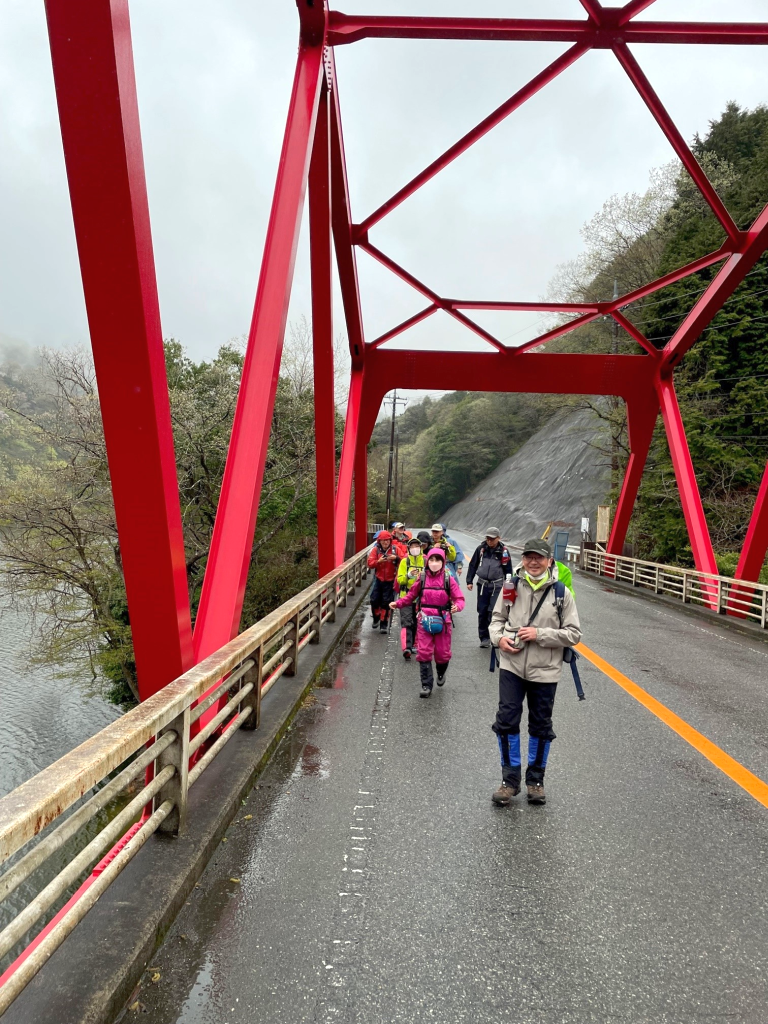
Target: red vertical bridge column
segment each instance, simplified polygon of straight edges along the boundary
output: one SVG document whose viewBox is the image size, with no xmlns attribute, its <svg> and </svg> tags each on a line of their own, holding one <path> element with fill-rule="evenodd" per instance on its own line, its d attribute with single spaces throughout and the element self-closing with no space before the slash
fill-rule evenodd
<svg viewBox="0 0 768 1024">
<path fill-rule="evenodd" d="M 82 278 L 100 400 L 141 698 L 145 699 L 192 665 L 192 645 L 184 547 L 135 82 L 127 0 L 47 0 L 46 8 L 55 86 Z"/>
<path fill-rule="evenodd" d="M 337 553 L 335 532 L 336 474 L 335 441 L 335 386 L 333 336 L 331 199 L 330 174 L 329 94 L 324 85 L 320 100 L 309 174 L 309 216 L 311 260 L 313 349 L 315 422 L 318 564 L 321 577 L 332 571 L 343 558 L 343 549 Z"/>
</svg>

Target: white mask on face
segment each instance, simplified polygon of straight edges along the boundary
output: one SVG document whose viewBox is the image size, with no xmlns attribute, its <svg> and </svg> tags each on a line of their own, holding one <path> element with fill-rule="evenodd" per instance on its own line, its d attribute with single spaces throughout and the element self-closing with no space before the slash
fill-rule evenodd
<svg viewBox="0 0 768 1024">
<path fill-rule="evenodd" d="M 539 581 L 545 578 L 547 574 L 547 569 L 543 569 L 545 570 L 538 575 L 535 575 L 527 570 L 526 569 L 526 573 L 532 580 Z"/>
</svg>

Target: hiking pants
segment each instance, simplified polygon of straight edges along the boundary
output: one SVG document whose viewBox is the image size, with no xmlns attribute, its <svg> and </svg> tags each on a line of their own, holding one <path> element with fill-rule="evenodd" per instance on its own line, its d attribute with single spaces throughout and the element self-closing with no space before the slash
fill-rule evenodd
<svg viewBox="0 0 768 1024">
<path fill-rule="evenodd" d="M 376 577 L 374 581 L 371 593 L 370 602 L 373 617 L 374 621 L 379 620 L 387 623 L 390 610 L 388 605 L 394 598 L 394 580 L 384 581 Z"/>
<path fill-rule="evenodd" d="M 479 638 L 481 641 L 490 639 L 489 628 L 492 614 L 498 597 L 502 590 L 501 582 L 494 588 L 493 584 L 483 583 L 477 583 L 478 590 L 477 595 L 478 629 Z"/>
<path fill-rule="evenodd" d="M 416 626 L 415 621 L 415 613 L 413 605 L 405 605 L 399 609 L 401 630 L 401 645 L 403 650 L 414 647 Z"/>
<path fill-rule="evenodd" d="M 528 681 L 508 670 L 501 669 L 499 681 L 499 703 L 496 719 L 492 728 L 497 735 L 501 757 L 503 781 L 509 784 L 519 785 L 521 777 L 520 727 L 524 698 L 528 703 L 528 730 L 529 734 L 528 761 L 525 780 L 527 785 L 543 783 L 551 743 L 556 737 L 552 727 L 552 712 L 558 683 L 537 683 Z"/>
<path fill-rule="evenodd" d="M 442 632 L 435 634 L 426 633 L 419 622 L 417 629 L 417 662 L 431 663 L 433 657 L 437 665 L 445 665 L 451 660 L 451 639 L 452 627 L 450 622 L 445 622 Z"/>
</svg>

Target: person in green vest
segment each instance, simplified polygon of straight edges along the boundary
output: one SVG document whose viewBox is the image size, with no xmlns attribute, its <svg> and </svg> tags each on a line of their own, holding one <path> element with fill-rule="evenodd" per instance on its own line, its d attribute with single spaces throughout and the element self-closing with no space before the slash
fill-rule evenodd
<svg viewBox="0 0 768 1024">
<path fill-rule="evenodd" d="M 408 554 L 399 564 L 396 580 L 397 597 L 401 598 L 406 596 L 411 588 L 424 571 L 425 565 L 425 557 L 422 551 L 422 546 L 418 538 L 411 538 L 408 543 Z M 414 605 L 408 605 L 400 608 L 401 642 L 403 657 L 408 661 L 416 651 L 415 640 L 416 621 Z"/>
</svg>

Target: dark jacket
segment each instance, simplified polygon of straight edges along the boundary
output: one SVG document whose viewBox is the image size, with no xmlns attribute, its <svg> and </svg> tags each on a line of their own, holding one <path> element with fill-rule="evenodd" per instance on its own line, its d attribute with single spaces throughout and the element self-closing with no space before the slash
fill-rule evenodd
<svg viewBox="0 0 768 1024">
<path fill-rule="evenodd" d="M 490 585 L 497 589 L 501 587 L 505 575 L 512 572 L 512 562 L 509 550 L 500 542 L 492 549 L 484 540 L 476 549 L 470 562 L 467 577 L 467 583 L 472 584 L 476 576 L 480 586 Z"/>
</svg>

